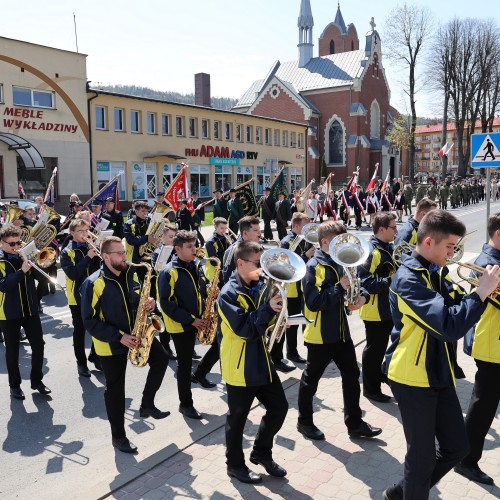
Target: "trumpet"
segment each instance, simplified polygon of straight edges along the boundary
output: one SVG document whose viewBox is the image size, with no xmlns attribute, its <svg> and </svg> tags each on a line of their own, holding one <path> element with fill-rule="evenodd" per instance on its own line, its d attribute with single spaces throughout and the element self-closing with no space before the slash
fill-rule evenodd
<svg viewBox="0 0 500 500">
<path fill-rule="evenodd" d="M 453 260 L 452 264 L 457 264 L 457 273 L 462 281 L 467 281 L 471 285 L 475 287 L 479 286 L 479 278 L 475 276 L 465 276 L 463 268 L 473 271 L 477 274 L 481 275 L 485 272 L 485 268 L 472 263 L 463 263 L 456 261 L 453 258 L 449 261 Z M 500 283 L 494 291 L 493 294 L 500 294 Z"/>
</svg>

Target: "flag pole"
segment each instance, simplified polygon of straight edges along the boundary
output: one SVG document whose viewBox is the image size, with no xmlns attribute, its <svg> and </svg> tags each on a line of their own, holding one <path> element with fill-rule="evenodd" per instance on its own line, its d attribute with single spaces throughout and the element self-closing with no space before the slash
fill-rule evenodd
<svg viewBox="0 0 500 500">
<path fill-rule="evenodd" d="M 114 177 L 94 195 L 86 202 L 84 203 L 84 207 L 88 207 L 89 204 L 95 199 L 103 192 L 114 182 L 123 174 L 123 171 L 121 171 Z"/>
</svg>

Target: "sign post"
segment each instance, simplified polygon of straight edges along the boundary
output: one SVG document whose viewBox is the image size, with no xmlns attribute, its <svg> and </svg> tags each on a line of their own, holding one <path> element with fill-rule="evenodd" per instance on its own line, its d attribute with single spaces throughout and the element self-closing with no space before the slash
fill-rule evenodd
<svg viewBox="0 0 500 500">
<path fill-rule="evenodd" d="M 471 164 L 472 168 L 486 168 L 486 219 L 488 220 L 490 216 L 490 211 L 491 169 L 493 167 L 500 167 L 500 133 L 484 133 L 480 134 L 473 134 L 471 137 Z M 486 243 L 489 239 L 489 235 L 486 233 Z"/>
</svg>

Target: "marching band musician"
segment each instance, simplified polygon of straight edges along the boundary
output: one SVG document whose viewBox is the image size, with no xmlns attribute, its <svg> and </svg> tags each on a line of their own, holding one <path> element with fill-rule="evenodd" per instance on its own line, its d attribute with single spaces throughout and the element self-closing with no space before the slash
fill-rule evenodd
<svg viewBox="0 0 500 500">
<path fill-rule="evenodd" d="M 108 220 L 109 224 L 108 229 L 113 231 L 113 235 L 123 239 L 123 218 L 121 212 L 115 209 L 115 201 L 114 197 L 110 196 L 105 199 L 105 209 L 102 215 L 102 219 Z"/>
<path fill-rule="evenodd" d="M 394 323 L 390 346 L 386 356 L 387 374 L 393 394 L 398 404 L 407 443 L 407 451 L 405 459 L 404 479 L 384 492 L 384 499 L 424 500 L 428 498 L 430 489 L 466 455 L 468 446 L 462 412 L 455 388 L 455 366 L 453 362 L 455 356 L 450 342 L 458 340 L 478 321 L 485 310 L 485 301 L 498 285 L 500 278 L 500 268 L 496 266 L 487 268 L 479 281 L 479 285 L 475 292 L 463 296 L 458 304 L 451 295 L 446 281 L 448 272 L 446 264 L 448 258 L 452 257 L 459 239 L 464 236 L 466 229 L 463 223 L 445 210 L 432 210 L 421 221 L 418 230 L 416 248 L 412 255 L 403 255 L 401 265 L 392 280 L 390 288 L 390 302 Z"/>
<path fill-rule="evenodd" d="M 180 405 L 179 410 L 185 417 L 193 419 L 202 419 L 203 417 L 194 407 L 191 388 L 191 383 L 194 378 L 204 387 L 208 388 L 216 386 L 205 378 L 202 380 L 192 374 L 192 359 L 196 338 L 196 329 L 204 330 L 207 326 L 207 321 L 202 319 L 207 293 L 207 281 L 200 262 L 196 260 L 196 233 L 180 230 L 175 235 L 173 243 L 176 254 L 164 270 L 158 276 L 158 299 L 161 308 L 166 330 L 171 333 L 176 351 L 178 364 L 177 375 L 177 385 Z M 203 359 L 200 363 L 203 368 Z"/>
<path fill-rule="evenodd" d="M 89 378 L 91 374 L 87 366 L 87 358 L 85 352 L 85 329 L 83 322 L 81 308 L 81 292 L 80 287 L 85 279 L 100 268 L 100 259 L 95 249 L 87 246 L 89 224 L 84 219 L 76 219 L 71 222 L 69 229 L 72 239 L 61 253 L 60 263 L 62 269 L 66 276 L 66 292 L 73 323 L 73 346 L 77 364 L 78 375 Z M 93 342 L 88 360 L 94 363 L 97 369 L 101 369 L 100 361 L 95 351 Z"/>
<path fill-rule="evenodd" d="M 291 223 L 292 229 L 288 234 L 281 242 L 281 248 L 289 249 L 295 239 L 299 237 L 304 226 L 310 222 L 309 218 L 305 213 L 299 212 L 295 212 L 292 217 Z M 286 289 L 288 314 L 291 315 L 300 314 L 302 311 L 302 289 L 300 281 L 288 284 Z M 298 325 L 293 325 L 286 328 L 287 359 L 300 364 L 307 362 L 299 354 L 297 350 L 297 343 Z M 287 365 L 283 361 L 283 353 L 284 335 L 278 343 L 276 341 L 271 351 L 271 356 L 276 370 L 286 373 L 293 370 L 295 367 Z M 303 259 L 305 263 L 314 255 L 315 250 L 314 246 L 302 239 L 294 251 Z"/>
<path fill-rule="evenodd" d="M 52 391 L 44 385 L 42 368 L 44 355 L 44 344 L 42 327 L 39 315 L 34 276 L 31 264 L 27 261 L 23 261 L 18 252 L 21 246 L 21 231 L 13 225 L 0 230 L 1 251 L 0 258 L 0 326 L 4 335 L 6 363 L 8 374 L 11 397 L 24 401 L 25 397 L 21 387 L 21 377 L 19 369 L 19 356 L 20 334 L 21 327 L 23 327 L 32 350 L 30 379 L 32 389 L 37 391 L 41 394 L 47 395 Z"/>
<path fill-rule="evenodd" d="M 239 226 L 238 225 L 240 219 L 245 215 L 244 213 L 243 206 L 241 200 L 237 197 L 235 188 L 231 188 L 229 194 L 230 198 L 227 203 L 228 217 L 227 216 L 230 229 L 236 234 L 237 234 Z"/>
<path fill-rule="evenodd" d="M 315 250 L 315 255 L 306 263 L 306 274 L 302 281 L 304 297 L 304 315 L 313 322 L 306 325 L 304 332 L 304 342 L 308 350 L 307 363 L 301 379 L 298 398 L 299 416 L 297 430 L 307 438 L 317 440 L 325 439 L 324 433 L 313 424 L 313 398 L 317 390 L 319 381 L 329 363 L 333 360 L 341 373 L 344 404 L 344 420 L 350 436 L 371 438 L 380 434 L 383 430 L 371 426 L 362 420 L 362 413 L 359 403 L 360 396 L 359 373 L 354 345 L 351 338 L 345 308 L 351 311 L 359 309 L 365 304 L 369 296 L 365 290 L 361 289 L 361 297 L 356 305 L 345 305 L 344 295 L 349 286 L 348 276 L 342 276 L 343 269 L 335 263 L 329 254 L 329 245 L 335 236 L 346 233 L 346 227 L 339 221 L 326 221 L 319 226 L 318 233 L 319 248 Z"/>
<path fill-rule="evenodd" d="M 261 237 L 260 220 L 258 217 L 252 216 L 246 216 L 239 220 L 239 239 L 228 247 L 224 255 L 222 276 L 224 284 L 228 282 L 231 275 L 236 267 L 236 262 L 234 259 L 234 254 L 237 244 L 241 241 L 250 241 L 259 242 Z"/>
<path fill-rule="evenodd" d="M 263 478 L 246 467 L 242 446 L 244 427 L 253 401 L 255 397 L 264 405 L 266 412 L 261 421 L 250 457 L 252 463 L 262 465 L 271 476 L 284 477 L 287 472 L 272 459 L 272 450 L 274 437 L 283 425 L 288 409 L 288 403 L 280 380 L 269 357 L 264 338 L 266 329 L 282 307 L 280 294 L 275 295 L 267 302 L 261 300 L 267 287 L 259 279 L 262 272 L 260 261 L 263 250 L 261 245 L 253 241 L 241 241 L 235 251 L 236 271 L 220 292 L 218 300 L 219 320 L 217 339 L 220 345 L 222 378 L 226 382 L 228 409 L 226 424 L 226 458 L 228 476 L 233 477 L 244 483 L 259 483 Z"/>
<path fill-rule="evenodd" d="M 221 217 L 217 217 L 213 219 L 214 231 L 213 235 L 206 242 L 205 248 L 208 257 L 217 257 L 222 264 L 224 259 L 224 255 L 229 245 L 230 238 L 227 234 L 228 223 L 226 219 Z M 215 267 L 210 261 L 206 261 L 205 273 L 210 282 L 213 282 L 213 278 Z M 219 281 L 218 285 L 221 289 L 223 282 L 222 272 L 219 276 Z"/>
<path fill-rule="evenodd" d="M 373 221 L 373 236 L 369 239 L 370 253 L 368 258 L 358 269 L 358 276 L 361 281 L 361 286 L 370 294 L 370 298 L 360 310 L 359 314 L 365 325 L 366 341 L 362 357 L 362 367 L 363 395 L 367 398 L 379 402 L 388 402 L 392 397 L 381 392 L 381 383 L 387 379 L 382 372 L 382 364 L 393 325 L 389 302 L 389 288 L 391 281 L 391 274 L 395 272 L 396 267 L 392 257 L 393 251 L 392 241 L 397 233 L 396 217 L 394 213 L 386 212 L 374 214 Z"/>
<path fill-rule="evenodd" d="M 424 196 L 417 204 L 415 211 L 415 216 L 410 216 L 408 219 L 398 231 L 395 241 L 395 245 L 397 245 L 403 241 L 415 246 L 417 239 L 417 233 L 419 225 L 424 216 L 431 211 L 437 209 L 438 207 L 437 203 Z"/>
<path fill-rule="evenodd" d="M 146 235 L 148 227 L 148 221 L 147 216 L 149 208 L 147 203 L 142 201 L 137 201 L 135 204 L 135 215 L 124 224 L 124 235 L 126 242 L 127 260 L 136 264 L 140 263 L 141 259 L 139 252 L 140 246 L 148 242 L 156 246 L 159 244 L 158 238 L 152 235 Z M 142 278 L 145 274 L 139 270 L 140 277 Z"/>
<path fill-rule="evenodd" d="M 478 463 L 481 458 L 485 439 L 496 413 L 500 398 L 500 351 L 498 344 L 498 326 L 500 322 L 500 303 L 499 296 L 490 295 L 486 300 L 486 308 L 479 321 L 466 335 L 464 345 L 465 352 L 474 358 L 477 368 L 474 385 L 465 421 L 465 425 L 470 451 L 454 469 L 458 473 L 473 481 L 485 484 L 493 484 L 493 479 L 481 470 Z M 489 217 L 487 225 L 489 240 L 483 247 L 482 252 L 476 260 L 475 264 L 482 267 L 489 265 L 500 265 L 500 212 Z"/>
<path fill-rule="evenodd" d="M 83 282 L 82 289 L 82 315 L 84 326 L 92 336 L 96 351 L 100 359 L 106 382 L 106 389 L 104 395 L 107 414 L 111 429 L 113 446 L 124 453 L 137 453 L 137 447 L 128 440 L 125 429 L 125 379 L 129 349 L 137 347 L 138 338 L 131 335 L 133 330 L 141 293 L 141 286 L 134 267 L 126 263 L 126 252 L 119 237 L 105 237 L 101 245 L 102 267 Z M 147 418 L 161 419 L 168 416 L 171 412 L 159 410 L 154 403 L 155 396 L 162 382 L 168 363 L 168 356 L 158 340 L 153 337 L 148 362 L 150 367 L 143 393 L 140 409 L 140 417 Z M 150 297 L 146 308 L 152 312 L 156 301 Z"/>
<path fill-rule="evenodd" d="M 173 240 L 177 231 L 176 226 L 165 225 L 163 228 L 162 236 L 160 245 L 151 256 L 151 263 L 154 269 L 155 267 L 159 256 L 164 246 L 169 245 L 173 247 Z M 159 333 L 159 338 L 161 343 L 165 349 L 170 359 L 175 360 L 177 359 L 170 346 L 171 334 L 165 329 L 164 331 Z M 157 280 L 159 272 L 154 271 L 151 283 L 151 296 L 155 298 L 157 297 Z M 170 263 L 175 253 L 175 249 L 172 248 L 172 250 L 167 260 L 166 264 Z"/>
<path fill-rule="evenodd" d="M 261 212 L 262 219 L 264 222 L 264 238 L 269 240 L 273 240 L 273 235 L 271 227 L 271 221 L 273 218 L 273 214 L 276 201 L 271 195 L 271 190 L 268 186 L 264 190 L 264 196 L 262 201 Z"/>
</svg>

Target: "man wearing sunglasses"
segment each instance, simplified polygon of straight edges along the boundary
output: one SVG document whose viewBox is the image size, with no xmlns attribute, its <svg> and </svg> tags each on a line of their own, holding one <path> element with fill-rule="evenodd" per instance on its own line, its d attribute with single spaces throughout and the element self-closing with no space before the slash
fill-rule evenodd
<svg viewBox="0 0 500 500">
<path fill-rule="evenodd" d="M 42 381 L 43 375 L 42 370 L 44 354 L 44 345 L 42 328 L 38 310 L 38 302 L 34 276 L 29 262 L 23 261 L 18 253 L 21 243 L 20 239 L 21 231 L 13 225 L 0 230 L 1 251 L 0 256 L 0 325 L 5 337 L 5 351 L 11 398 L 22 400 L 26 399 L 21 388 L 21 376 L 19 368 L 19 360 L 20 330 L 23 326 L 32 350 L 31 370 L 30 379 L 32 389 L 46 395 L 51 392 Z"/>
</svg>

